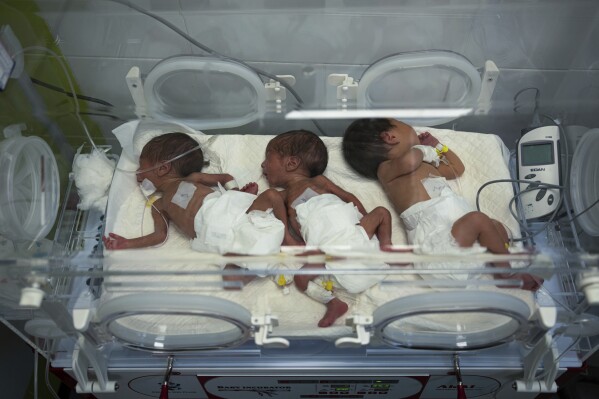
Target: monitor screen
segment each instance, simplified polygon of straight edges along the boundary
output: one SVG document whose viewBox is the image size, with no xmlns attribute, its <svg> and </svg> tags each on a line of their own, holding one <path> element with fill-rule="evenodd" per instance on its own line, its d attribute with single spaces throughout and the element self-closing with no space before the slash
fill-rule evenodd
<svg viewBox="0 0 599 399">
<path fill-rule="evenodd" d="M 523 144 L 521 147 L 521 152 L 520 156 L 522 165 L 525 166 L 545 165 L 554 163 L 553 142 L 545 142 L 543 143 L 539 143 Z"/>
</svg>

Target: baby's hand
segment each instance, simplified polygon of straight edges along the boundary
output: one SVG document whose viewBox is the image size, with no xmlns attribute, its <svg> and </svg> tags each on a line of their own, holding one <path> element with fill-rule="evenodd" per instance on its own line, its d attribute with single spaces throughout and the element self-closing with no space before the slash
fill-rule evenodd
<svg viewBox="0 0 599 399">
<path fill-rule="evenodd" d="M 421 144 L 433 147 L 436 147 L 437 144 L 439 144 L 439 140 L 433 136 L 428 132 L 424 132 L 418 136 L 419 139 Z"/>
<path fill-rule="evenodd" d="M 542 285 L 544 281 L 542 278 L 526 273 L 520 274 L 502 274 L 494 275 L 495 279 L 512 279 L 521 280 L 521 284 L 515 285 L 514 286 L 508 285 L 503 285 L 502 288 L 518 288 L 529 291 L 537 291 Z"/>
<path fill-rule="evenodd" d="M 522 290 L 536 291 L 541 287 L 543 283 L 543 279 L 529 274 L 524 274 L 520 277 L 522 281 Z"/>
<path fill-rule="evenodd" d="M 109 233 L 108 237 L 103 237 L 103 241 L 106 248 L 109 249 L 113 250 L 122 249 L 127 249 L 129 240 L 119 235 L 113 233 Z"/>
<path fill-rule="evenodd" d="M 240 191 L 252 194 L 257 195 L 258 191 L 258 184 L 254 182 L 250 182 L 241 188 Z"/>
<path fill-rule="evenodd" d="M 393 244 L 389 243 L 379 243 L 379 247 L 381 251 L 386 252 L 396 252 L 394 247 Z"/>
</svg>

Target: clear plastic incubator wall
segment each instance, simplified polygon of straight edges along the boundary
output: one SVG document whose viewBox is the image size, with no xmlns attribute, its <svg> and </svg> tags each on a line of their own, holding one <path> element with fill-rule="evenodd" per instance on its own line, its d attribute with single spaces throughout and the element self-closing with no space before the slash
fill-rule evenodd
<svg viewBox="0 0 599 399">
<path fill-rule="evenodd" d="M 595 0 L 422 1 L 294 0 L 185 0 L 174 2 L 143 0 L 1 0 L 0 6 L 0 321 L 48 360 L 48 366 L 77 392 L 99 398 L 444 398 L 531 398 L 556 392 L 599 349 L 599 55 L 599 5 Z M 278 186 L 275 177 L 303 171 L 304 155 L 287 154 L 269 142 L 286 131 L 290 137 L 313 132 L 326 147 L 329 156 L 323 178 L 312 178 L 303 193 L 293 193 L 295 181 Z M 359 120 L 387 126 L 381 133 L 357 132 L 383 141 L 383 157 L 372 179 L 355 171 L 370 147 L 348 156 L 349 133 Z M 146 144 L 157 137 L 174 133 L 192 140 L 193 147 L 148 163 Z M 157 185 L 166 173 L 176 173 L 175 161 L 201 154 L 204 168 Z M 313 206 L 311 219 L 302 211 L 331 197 L 349 204 L 354 219 Z M 273 226 L 282 226 L 274 251 L 261 245 Z M 314 238 L 342 225 L 353 231 L 332 240 Z M 460 199 L 466 210 L 438 205 L 448 196 Z M 250 211 L 258 197 L 272 200 L 262 213 Z M 421 154 L 414 169 L 402 170 L 407 155 Z M 231 202 L 208 209 L 212 202 L 231 197 Z M 200 207 L 190 219 L 187 207 Z M 394 158 L 396 147 L 407 151 Z"/>
</svg>

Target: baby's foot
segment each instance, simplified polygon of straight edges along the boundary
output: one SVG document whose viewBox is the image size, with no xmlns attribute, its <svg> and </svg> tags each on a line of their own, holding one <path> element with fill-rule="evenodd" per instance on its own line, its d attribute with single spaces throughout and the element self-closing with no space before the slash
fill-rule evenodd
<svg viewBox="0 0 599 399">
<path fill-rule="evenodd" d="M 255 275 L 239 274 L 240 275 L 232 274 L 224 274 L 222 278 L 224 282 L 224 290 L 241 290 L 245 286 L 251 282 L 256 276 Z M 242 268 L 234 264 L 227 264 L 224 269 L 227 270 L 237 270 L 241 271 Z"/>
<path fill-rule="evenodd" d="M 254 182 L 250 182 L 241 188 L 240 191 L 252 194 L 257 195 L 258 191 L 258 184 Z"/>
<path fill-rule="evenodd" d="M 395 245 L 391 244 L 392 245 L 388 245 L 384 246 L 382 244 L 380 248 L 382 252 L 402 253 L 413 253 L 413 249 L 411 248 L 399 245 Z M 386 262 L 391 266 L 408 266 L 413 264 L 409 262 Z"/>
<path fill-rule="evenodd" d="M 332 325 L 336 320 L 348 311 L 348 305 L 344 302 L 337 298 L 334 298 L 326 304 L 327 308 L 325 314 L 318 324 L 319 327 L 328 327 Z"/>
<path fill-rule="evenodd" d="M 306 244 L 301 240 L 299 240 L 295 238 L 291 235 L 286 235 L 283 241 L 282 245 L 291 246 L 302 246 Z"/>
<path fill-rule="evenodd" d="M 537 291 L 543 284 L 544 280 L 540 277 L 525 273 L 519 273 L 515 272 L 511 274 L 510 273 L 500 274 L 494 274 L 494 278 L 497 280 L 506 279 L 521 280 L 521 283 L 513 286 L 509 285 L 501 285 L 501 288 L 519 288 L 523 290 L 532 291 Z"/>
</svg>

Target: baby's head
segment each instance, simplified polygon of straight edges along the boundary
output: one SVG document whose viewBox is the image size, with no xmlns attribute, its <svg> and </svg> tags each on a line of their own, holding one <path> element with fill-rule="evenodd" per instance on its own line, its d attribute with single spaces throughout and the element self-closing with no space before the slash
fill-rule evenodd
<svg viewBox="0 0 599 399">
<path fill-rule="evenodd" d="M 185 133 L 169 133 L 152 138 L 144 147 L 140 155 L 140 165 L 143 163 L 152 167 L 160 163 L 167 163 L 171 165 L 171 171 L 178 177 L 186 177 L 192 173 L 201 171 L 204 165 L 204 160 L 202 151 L 197 141 Z"/>
<path fill-rule="evenodd" d="M 368 118 L 357 120 L 351 123 L 346 130 L 343 140 L 342 148 L 345 159 L 352 168 L 362 176 L 373 179 L 377 179 L 377 173 L 379 165 L 390 158 L 389 152 L 395 144 L 399 144 L 407 150 L 412 146 L 418 143 L 418 137 L 412 127 L 404 123 L 392 119 L 380 118 Z"/>
<path fill-rule="evenodd" d="M 323 141 L 315 134 L 309 131 L 303 130 L 293 130 L 278 135 L 269 142 L 265 151 L 273 151 L 284 157 L 296 157 L 300 161 L 299 168 L 304 170 L 312 177 L 323 174 L 328 164 L 328 151 Z"/>
</svg>

